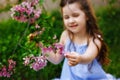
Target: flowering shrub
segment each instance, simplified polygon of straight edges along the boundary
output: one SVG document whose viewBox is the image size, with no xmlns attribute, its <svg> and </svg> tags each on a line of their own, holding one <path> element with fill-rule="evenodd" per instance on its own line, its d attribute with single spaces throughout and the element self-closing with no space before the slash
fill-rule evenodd
<svg viewBox="0 0 120 80">
<path fill-rule="evenodd" d="M 13 18 L 14 19 L 21 22 L 27 22 L 34 23 L 36 19 L 38 19 L 39 18 L 41 13 L 41 9 L 37 10 L 36 9 L 36 5 L 38 4 L 39 0 L 34 0 L 31 2 L 23 2 L 19 5 L 14 6 L 16 7 L 11 8 L 12 14 L 11 15 Z"/>
<path fill-rule="evenodd" d="M 59 52 L 62 56 L 64 52 L 64 49 L 63 51 L 64 46 L 58 43 L 53 44 L 55 45 L 51 45 L 47 47 L 40 44 L 38 44 L 41 50 L 41 53 L 43 53 L 38 55 L 40 56 L 33 56 L 35 55 L 25 56 L 27 57 L 23 58 L 24 62 L 24 65 L 27 66 L 29 65 L 30 67 L 31 68 L 36 71 L 37 71 L 43 68 L 47 65 L 47 62 L 46 57 L 47 57 L 50 55 L 46 53 L 55 52 L 59 49 Z"/>
<path fill-rule="evenodd" d="M 49 16 L 44 16 L 47 15 L 43 12 L 42 14 L 42 10 L 40 6 L 38 10 L 37 7 L 39 0 L 33 0 L 30 2 L 22 2 L 21 4 L 17 5 L 12 8 L 11 7 L 12 14 L 13 15 L 11 15 L 13 19 L 19 22 L 23 22 L 28 24 L 25 31 L 24 32 L 22 37 L 21 37 L 16 45 L 15 49 L 13 50 L 13 54 L 14 54 L 16 50 L 18 46 L 24 50 L 26 51 L 22 53 L 24 54 L 21 54 L 24 61 L 23 64 L 26 66 L 30 66 L 33 70 L 38 71 L 43 68 L 47 65 L 47 61 L 46 57 L 50 55 L 46 55 L 44 54 L 51 52 L 49 51 L 57 52 L 55 51 L 59 49 L 59 53 L 62 55 L 64 52 L 63 50 L 64 46 L 56 42 L 58 42 L 56 35 L 54 34 L 47 37 L 44 37 L 43 32 L 44 34 L 48 34 L 49 33 L 46 33 L 50 31 L 51 23 L 49 23 Z M 3 66 L 0 73 L 1 77 L 10 77 L 14 71 L 16 62 L 15 64 L 14 60 L 14 64 L 13 67 L 8 67 L 8 70 L 6 66 Z M 26 43 L 25 41 L 23 46 L 23 43 L 21 43 L 24 37 L 27 37 Z M 10 58 L 14 58 L 14 55 L 13 56 Z M 42 2 L 42 1 L 43 0 L 39 1 Z M 13 64 L 13 63 L 9 63 L 12 64 Z M 26 36 L 27 35 L 29 36 Z M 35 50 L 32 50 L 33 49 Z"/>
<path fill-rule="evenodd" d="M 30 68 L 32 68 L 36 71 L 37 71 L 43 68 L 47 65 L 47 61 L 45 57 L 43 56 L 39 56 L 35 57 L 33 54 L 33 56 L 29 56 L 31 57 L 27 56 L 24 58 L 22 58 L 26 61 L 24 61 L 24 65 L 29 65 L 31 62 Z"/>
<path fill-rule="evenodd" d="M 0 77 L 9 77 L 13 74 L 15 65 L 16 65 L 16 62 L 11 59 L 9 59 L 8 62 L 8 66 L 6 66 L 4 65 L 0 70 Z"/>
<path fill-rule="evenodd" d="M 42 45 L 40 43 L 38 45 L 36 42 L 34 39 L 30 41 L 29 41 L 30 39 L 27 40 L 27 35 L 31 34 L 33 34 L 29 32 L 30 29 L 27 30 L 26 36 L 24 36 L 19 45 L 18 43 L 19 41 L 19 40 L 23 34 L 23 33 L 26 28 L 27 24 L 25 23 L 21 23 L 11 19 L 8 21 L 0 23 L 0 25 L 3 27 L 0 27 L 0 45 L 1 46 L 0 51 L 0 71 L 4 65 L 8 71 L 8 59 L 12 59 L 17 62 L 14 68 L 11 76 L 10 77 L 6 77 L 2 76 L 1 75 L 0 80 L 31 80 L 48 80 L 53 78 L 57 75 L 58 77 L 60 73 L 55 74 L 55 71 L 58 71 L 59 73 L 61 66 L 61 64 L 58 65 L 58 66 L 51 64 L 47 60 L 47 66 L 42 68 L 37 71 L 35 71 L 32 67 L 31 69 L 31 65 L 26 65 L 25 67 L 23 58 L 28 57 L 26 56 L 30 57 L 32 56 L 36 57 L 40 56 L 41 52 L 41 49 L 38 47 L 36 46 L 40 45 L 38 46 Z M 49 34 L 43 34 L 44 37 L 41 37 L 44 39 L 39 39 L 39 40 L 44 42 L 46 43 L 45 45 L 47 46 L 47 43 L 49 43 L 48 41 L 53 42 L 52 37 L 49 41 L 48 39 L 49 35 L 53 36 L 54 35 L 53 32 L 58 32 L 56 33 L 55 33 L 59 39 L 59 36 L 62 30 L 61 27 L 61 23 L 60 26 L 58 26 L 56 24 L 56 22 L 60 22 L 61 20 L 59 21 L 53 21 L 53 23 L 51 24 L 56 25 L 52 27 L 56 27 L 58 28 L 51 28 L 49 32 L 51 33 Z M 60 18 L 55 16 L 51 13 L 50 15 L 49 22 L 52 20 L 51 18 L 55 17 L 55 20 Z M 35 62 L 34 59 L 29 61 L 31 61 L 31 63 L 30 64 L 33 62 Z M 17 44 L 18 44 L 18 45 L 15 51 L 14 50 L 14 48 L 15 48 Z M 48 31 L 45 31 L 43 32 L 48 33 Z M 48 24 L 46 23 L 45 23 L 43 24 Z M 47 27 L 46 25 L 45 29 Z M 36 38 L 35 36 L 34 38 Z M 14 53 L 12 52 L 14 51 Z M 56 75 L 53 75 L 54 74 Z"/>
</svg>

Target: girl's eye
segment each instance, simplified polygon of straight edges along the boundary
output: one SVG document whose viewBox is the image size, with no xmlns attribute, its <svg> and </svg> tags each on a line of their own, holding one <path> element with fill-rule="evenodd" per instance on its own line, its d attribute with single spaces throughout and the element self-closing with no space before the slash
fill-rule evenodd
<svg viewBox="0 0 120 80">
<path fill-rule="evenodd" d="M 80 16 L 78 15 L 80 14 L 75 13 L 71 16 L 76 17 Z"/>
<path fill-rule="evenodd" d="M 69 18 L 69 16 L 65 16 L 62 18 L 67 19 Z"/>
</svg>

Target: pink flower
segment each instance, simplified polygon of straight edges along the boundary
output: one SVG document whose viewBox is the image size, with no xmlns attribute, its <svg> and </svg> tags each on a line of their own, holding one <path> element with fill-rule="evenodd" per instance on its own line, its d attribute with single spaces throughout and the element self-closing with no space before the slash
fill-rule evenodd
<svg viewBox="0 0 120 80">
<path fill-rule="evenodd" d="M 41 11 L 42 10 L 34 10 L 34 18 L 36 19 L 40 17 Z"/>
<path fill-rule="evenodd" d="M 12 74 L 12 72 L 7 71 L 7 70 L 6 66 L 3 66 L 1 71 L 0 72 L 0 77 L 10 77 Z"/>
<path fill-rule="evenodd" d="M 6 66 L 3 66 L 2 69 L 3 73 L 5 71 L 7 71 Z"/>
<path fill-rule="evenodd" d="M 39 3 L 39 0 L 32 0 L 31 5 L 34 6 Z"/>
<path fill-rule="evenodd" d="M 64 54 L 64 46 L 62 44 L 58 43 L 54 43 L 55 48 L 59 49 L 60 50 L 60 54 Z"/>
<path fill-rule="evenodd" d="M 2 77 L 2 72 L 0 70 L 0 77 Z"/>
<path fill-rule="evenodd" d="M 8 67 L 8 71 L 12 71 L 16 64 L 16 62 L 11 59 L 9 59 L 8 62 L 9 63 Z"/>
<path fill-rule="evenodd" d="M 35 26 L 36 29 L 41 27 L 37 24 Z"/>
<path fill-rule="evenodd" d="M 26 66 L 27 65 L 30 63 L 30 57 L 26 56 L 27 57 L 23 58 L 24 62 L 23 64 Z"/>
<path fill-rule="evenodd" d="M 3 73 L 2 71 L 2 76 L 5 77 L 10 77 L 11 74 L 9 72 L 5 71 Z"/>
<path fill-rule="evenodd" d="M 30 56 L 32 57 L 27 57 L 23 59 L 25 60 L 24 63 L 25 65 L 29 65 L 30 67 L 31 68 L 36 71 L 37 71 L 43 68 L 47 65 L 47 61 L 45 57 L 44 56 L 40 56 L 34 57 L 36 56 Z"/>
<path fill-rule="evenodd" d="M 55 54 L 56 50 L 60 49 L 58 50 L 61 50 L 59 52 L 60 54 L 64 54 L 64 46 L 63 45 L 58 43 L 54 43 L 52 48 L 52 46 L 47 47 L 43 47 L 41 48 L 43 55 L 47 55 L 46 54 L 51 52 L 52 50 Z M 48 54 L 48 56 L 49 56 L 49 55 Z"/>
<path fill-rule="evenodd" d="M 34 57 L 35 62 L 32 63 L 30 67 L 34 69 L 36 71 L 37 71 L 45 67 L 47 63 L 47 59 L 46 61 L 45 57 L 41 56 L 39 57 Z"/>
<path fill-rule="evenodd" d="M 34 23 L 36 19 L 38 19 L 39 18 L 41 13 L 41 9 L 37 10 L 36 11 L 35 5 L 36 7 L 36 3 L 37 5 L 39 0 L 33 0 L 33 2 L 32 3 L 28 2 L 22 2 L 21 4 L 17 5 L 12 8 L 11 9 L 12 13 L 11 14 L 12 18 L 18 21 L 23 22 L 27 22 Z M 33 6 L 33 4 L 34 4 L 34 5 Z"/>
<path fill-rule="evenodd" d="M 42 49 L 42 53 L 44 54 L 49 53 L 54 50 L 53 49 L 50 45 L 50 47 L 43 47 Z"/>
</svg>

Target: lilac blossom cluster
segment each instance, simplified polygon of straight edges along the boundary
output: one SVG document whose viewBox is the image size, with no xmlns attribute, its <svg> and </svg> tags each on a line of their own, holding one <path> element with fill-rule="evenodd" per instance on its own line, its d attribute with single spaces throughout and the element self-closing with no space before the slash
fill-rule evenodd
<svg viewBox="0 0 120 80">
<path fill-rule="evenodd" d="M 26 56 L 24 59 L 23 57 L 24 63 L 25 66 L 30 65 L 30 69 L 31 68 L 36 71 L 37 71 L 43 68 L 47 65 L 47 61 L 45 57 L 43 56 L 35 56 L 37 57 L 33 56 Z"/>
<path fill-rule="evenodd" d="M 42 53 L 44 54 L 52 52 L 56 53 L 57 50 L 59 50 L 59 54 L 62 54 L 60 55 L 64 54 L 64 46 L 62 44 L 58 43 L 53 43 L 55 44 L 48 46 L 50 47 L 41 47 Z M 49 56 L 49 55 L 48 54 L 48 56 Z"/>
<path fill-rule="evenodd" d="M 13 73 L 16 63 L 16 62 L 11 59 L 9 59 L 8 62 L 9 64 L 7 68 L 7 66 L 3 66 L 0 70 L 0 77 L 10 77 Z"/>
<path fill-rule="evenodd" d="M 34 23 L 36 19 L 38 19 L 39 18 L 41 13 L 41 9 L 38 9 L 37 11 L 36 6 L 38 4 L 39 0 L 32 0 L 32 2 L 22 2 L 21 4 L 17 5 L 12 8 L 11 7 L 12 15 L 11 13 L 12 18 L 16 20 L 21 22 L 25 22 Z"/>
<path fill-rule="evenodd" d="M 53 47 L 51 46 L 47 47 L 43 47 L 42 45 L 42 48 L 40 43 L 40 46 L 42 51 L 42 55 L 36 57 L 32 55 L 33 56 L 25 56 L 27 57 L 23 58 L 24 62 L 24 65 L 27 66 L 29 65 L 30 67 L 31 68 L 36 71 L 37 71 L 44 68 L 47 64 L 47 58 L 46 57 L 50 56 L 45 54 L 49 54 L 51 51 L 56 52 L 56 50 L 59 50 L 59 53 L 62 55 L 64 52 L 64 46 L 58 43 L 55 43 Z"/>
</svg>

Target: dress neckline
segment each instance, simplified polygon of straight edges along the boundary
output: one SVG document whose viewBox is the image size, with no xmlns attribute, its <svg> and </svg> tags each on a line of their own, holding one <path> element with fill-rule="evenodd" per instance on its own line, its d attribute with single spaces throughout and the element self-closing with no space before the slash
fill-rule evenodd
<svg viewBox="0 0 120 80">
<path fill-rule="evenodd" d="M 72 42 L 74 45 L 80 47 L 87 46 L 87 43 L 79 44 Z"/>
<path fill-rule="evenodd" d="M 89 45 L 86 43 L 79 44 L 72 42 L 69 38 L 69 41 L 73 44 L 78 47 L 82 47 L 87 46 Z"/>
</svg>

